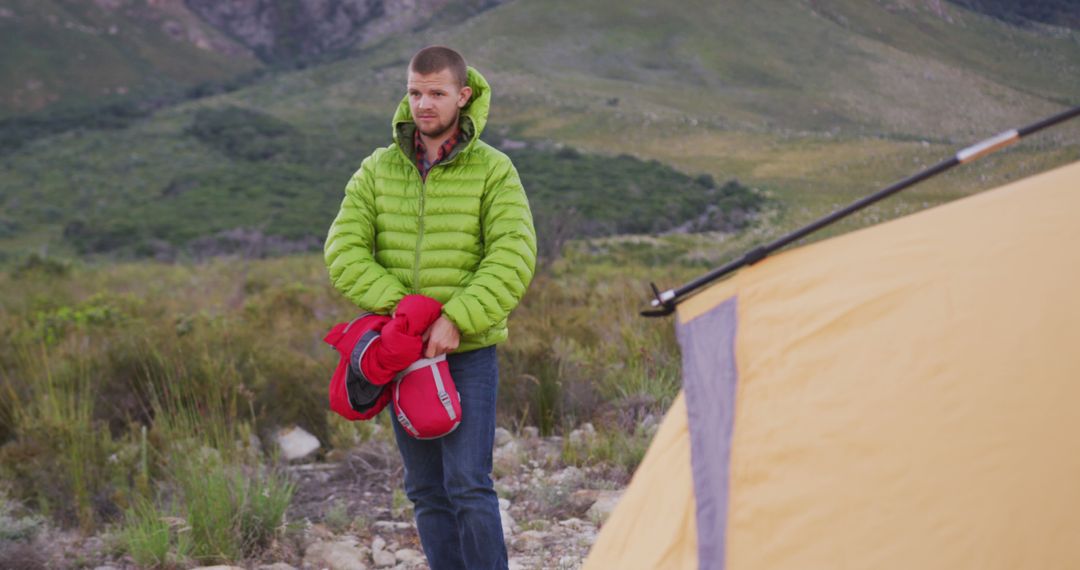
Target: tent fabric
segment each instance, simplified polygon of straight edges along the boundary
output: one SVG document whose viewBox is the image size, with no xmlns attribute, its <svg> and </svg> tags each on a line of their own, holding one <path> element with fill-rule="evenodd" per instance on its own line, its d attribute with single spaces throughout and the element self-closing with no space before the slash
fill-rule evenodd
<svg viewBox="0 0 1080 570">
<path fill-rule="evenodd" d="M 678 312 L 679 337 L 684 349 L 684 390 L 670 410 L 622 500 L 603 528 L 584 569 L 687 568 L 1080 568 L 1080 413 L 1075 412 L 1080 395 L 1080 161 L 1049 172 L 927 211 L 776 255 L 681 303 Z M 707 529 L 700 522 L 692 454 L 727 454 L 730 461 L 708 461 L 712 485 L 727 485 L 727 510 L 723 523 Z M 700 433 L 690 406 L 723 412 L 724 389 L 692 393 L 697 382 L 731 383 L 734 394 L 730 449 L 722 432 Z M 734 330 L 734 359 L 697 367 L 686 359 L 696 346 L 716 348 Z M 709 315 L 728 302 L 738 327 Z M 705 543 L 717 545 L 717 560 L 698 548 Z"/>
<path fill-rule="evenodd" d="M 727 518 L 729 466 L 737 372 L 735 368 L 734 345 L 736 330 L 736 298 L 731 298 L 715 306 L 694 320 L 677 327 L 678 339 L 683 348 L 684 389 L 687 396 L 687 420 L 689 426 L 696 528 L 701 535 L 717 538 L 713 540 L 698 542 L 698 563 L 701 568 L 723 568 Z"/>
</svg>

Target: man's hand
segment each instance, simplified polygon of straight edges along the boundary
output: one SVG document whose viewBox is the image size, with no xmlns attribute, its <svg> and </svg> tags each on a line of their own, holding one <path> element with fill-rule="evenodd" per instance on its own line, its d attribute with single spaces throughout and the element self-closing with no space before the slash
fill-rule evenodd
<svg viewBox="0 0 1080 570">
<path fill-rule="evenodd" d="M 423 337 L 426 341 L 425 358 L 432 358 L 450 352 L 458 347 L 460 340 L 460 332 L 454 323 L 448 319 L 444 314 L 438 318 L 426 332 Z"/>
</svg>

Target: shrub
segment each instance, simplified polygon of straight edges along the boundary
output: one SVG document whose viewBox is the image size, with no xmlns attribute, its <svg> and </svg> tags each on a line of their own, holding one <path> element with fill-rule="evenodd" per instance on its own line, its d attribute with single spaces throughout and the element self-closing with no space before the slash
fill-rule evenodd
<svg viewBox="0 0 1080 570">
<path fill-rule="evenodd" d="M 25 258 L 22 262 L 17 265 L 12 272 L 12 276 L 17 279 L 34 276 L 59 277 L 63 277 L 67 276 L 71 269 L 71 265 L 70 261 L 62 260 L 34 253 Z"/>
<path fill-rule="evenodd" d="M 266 160 L 293 150 L 299 143 L 295 140 L 298 136 L 297 131 L 287 123 L 268 114 L 254 110 L 230 105 L 220 108 L 199 110 L 195 115 L 192 123 L 187 132 L 202 142 L 234 158 L 253 161 Z"/>
<path fill-rule="evenodd" d="M 203 449 L 198 452 L 173 456 L 170 464 L 173 471 L 171 482 L 180 504 L 162 511 L 149 500 L 141 500 L 128 511 L 121 534 L 125 550 L 141 565 L 162 566 L 190 557 L 203 562 L 221 562 L 238 561 L 254 555 L 269 545 L 274 536 L 284 530 L 284 516 L 295 488 L 284 477 L 266 469 L 223 460 L 216 454 Z"/>
<path fill-rule="evenodd" d="M 294 491 L 294 486 L 282 477 L 260 468 L 246 470 L 238 466 L 219 463 L 209 457 L 180 466 L 177 471 L 177 482 L 184 504 L 186 519 L 191 529 L 192 556 L 202 561 L 235 561 L 251 555 L 267 545 L 278 530 L 283 528 L 284 515 Z"/>
<path fill-rule="evenodd" d="M 0 155 L 15 151 L 32 140 L 67 131 L 79 129 L 119 129 L 127 127 L 135 121 L 150 114 L 153 110 L 152 105 L 130 99 L 99 105 L 53 106 L 45 110 L 30 114 L 0 120 Z"/>
<path fill-rule="evenodd" d="M 14 504 L 4 495 L 0 493 L 0 543 L 7 541 L 31 540 L 44 524 L 43 518 L 34 515 L 22 516 L 17 513 Z"/>
<path fill-rule="evenodd" d="M 170 516 L 170 511 L 161 511 L 149 500 L 140 498 L 125 514 L 124 524 L 119 535 L 124 549 L 139 566 L 146 567 L 160 567 L 172 565 L 187 557 L 191 551 L 190 530 L 184 525 L 185 521 L 181 518 Z"/>
<path fill-rule="evenodd" d="M 538 228 L 561 232 L 576 238 L 628 233 L 657 233 L 685 226 L 685 231 L 737 231 L 748 226 L 754 214 L 765 205 L 764 197 L 733 179 L 718 188 L 711 175 L 703 174 L 695 178 L 656 161 L 644 161 L 628 155 L 613 157 L 593 154 L 587 155 L 568 147 L 554 151 L 544 150 L 510 151 L 529 196 Z M 575 213 L 574 228 L 565 228 L 567 212 Z"/>
<path fill-rule="evenodd" d="M 601 464 L 609 464 L 626 470 L 627 473 L 632 473 L 642 461 L 651 441 L 653 434 L 645 429 L 638 428 L 628 432 L 621 429 L 599 429 L 595 436 L 585 439 L 579 443 L 575 443 L 566 438 L 563 443 L 562 459 L 567 465 L 582 466 Z"/>
<path fill-rule="evenodd" d="M 26 399 L 18 401 L 13 405 L 17 437 L 0 449 L 0 471 L 12 484 L 15 496 L 66 524 L 76 524 L 88 531 L 114 514 L 113 505 L 106 499 L 114 492 L 112 470 L 124 468 L 107 460 L 114 447 L 107 433 L 102 431 L 92 417 L 95 391 L 78 366 L 50 373 L 47 364 L 41 364 L 47 372 L 33 384 Z"/>
</svg>

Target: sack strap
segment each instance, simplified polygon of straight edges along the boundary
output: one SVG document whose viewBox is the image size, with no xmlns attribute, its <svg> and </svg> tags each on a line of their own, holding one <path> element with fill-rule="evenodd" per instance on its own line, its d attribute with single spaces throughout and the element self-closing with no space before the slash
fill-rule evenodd
<svg viewBox="0 0 1080 570">
<path fill-rule="evenodd" d="M 443 354 L 435 357 L 420 359 L 416 361 L 406 369 L 400 373 L 402 376 L 414 371 L 446 360 L 446 355 Z"/>
<path fill-rule="evenodd" d="M 451 400 L 444 383 L 439 368 L 436 364 L 432 364 L 431 367 L 438 392 L 438 396 L 441 403 L 442 403 L 447 414 L 452 421 L 457 419 Z"/>
<path fill-rule="evenodd" d="M 354 324 L 368 316 L 375 314 L 371 312 L 363 312 L 354 319 L 348 323 L 348 324 L 344 329 L 341 334 L 343 335 L 347 333 L 348 331 Z"/>
<path fill-rule="evenodd" d="M 401 409 L 402 408 L 398 407 L 397 419 L 401 426 L 405 429 L 415 438 L 420 438 L 419 431 L 413 426 L 411 422 Z M 400 397 L 400 380 L 394 382 L 394 388 L 395 392 L 394 397 L 395 401 L 399 401 Z"/>
</svg>

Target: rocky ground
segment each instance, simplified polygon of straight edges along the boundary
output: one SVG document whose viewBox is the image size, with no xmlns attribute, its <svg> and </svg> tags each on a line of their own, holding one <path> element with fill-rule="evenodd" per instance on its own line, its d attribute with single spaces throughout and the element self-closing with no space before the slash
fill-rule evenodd
<svg viewBox="0 0 1080 570">
<path fill-rule="evenodd" d="M 242 562 L 238 568 L 256 568 L 264 570 L 359 570 L 383 568 L 415 570 L 428 568 L 413 524 L 411 506 L 401 490 L 402 467 L 395 448 L 386 437 L 375 437 L 351 450 L 331 452 L 318 461 L 294 463 L 286 467 L 297 486 L 285 534 L 258 559 Z M 623 469 L 607 467 L 574 467 L 562 463 L 563 440 L 559 437 L 540 437 L 535 428 L 526 428 L 517 436 L 502 428 L 496 434 L 495 475 L 511 569 L 579 569 L 598 532 L 598 526 L 608 516 L 629 476 Z M 82 568 L 128 570 L 136 567 L 115 545 L 108 535 L 83 537 L 71 532 L 43 529 L 32 542 L 7 543 L 7 552 L 0 552 L 0 566 L 16 568 Z M 570 434 L 571 442 L 591 438 L 591 425 Z"/>
</svg>

